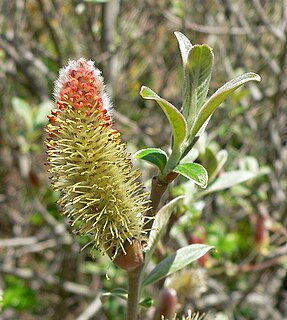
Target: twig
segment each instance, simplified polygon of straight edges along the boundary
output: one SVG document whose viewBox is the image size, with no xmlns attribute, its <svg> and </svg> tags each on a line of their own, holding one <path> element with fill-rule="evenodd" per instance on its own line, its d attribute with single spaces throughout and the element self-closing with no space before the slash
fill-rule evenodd
<svg viewBox="0 0 287 320">
<path fill-rule="evenodd" d="M 235 304 L 234 307 L 237 308 L 242 305 L 242 304 L 248 296 L 250 294 L 251 294 L 254 289 L 259 282 L 260 284 L 260 280 L 263 274 L 261 271 L 258 275 L 257 273 L 256 276 L 254 280 L 253 280 L 251 284 L 249 284 L 248 288 L 243 292 L 241 297 L 239 299 Z"/>
<path fill-rule="evenodd" d="M 93 290 L 88 287 L 74 282 L 68 281 L 62 281 L 58 278 L 51 275 L 47 275 L 44 273 L 38 274 L 31 269 L 27 268 L 16 268 L 9 266 L 4 265 L 0 265 L 0 271 L 1 273 L 14 275 L 22 279 L 37 281 L 46 283 L 50 285 L 60 286 L 66 291 L 74 294 L 79 295 L 90 297 L 95 297 L 96 294 L 98 294 L 98 290 Z"/>
<path fill-rule="evenodd" d="M 253 265 L 248 265 L 250 264 L 239 266 L 237 270 L 239 272 L 256 272 L 262 270 L 267 269 L 276 265 L 280 264 L 282 259 L 286 258 L 287 257 L 286 253 L 285 255 L 274 257 L 276 258 L 266 260 L 257 264 Z"/>
<path fill-rule="evenodd" d="M 20 238 L 2 239 L 0 239 L 0 247 L 11 247 L 24 246 L 28 246 L 38 243 L 39 239 L 36 237 L 20 237 Z"/>
<path fill-rule="evenodd" d="M 65 237 L 66 241 L 67 242 L 63 241 L 63 243 L 70 243 L 72 238 L 71 234 L 66 230 L 66 228 L 65 224 L 58 221 L 52 216 L 42 204 L 39 200 L 39 199 L 35 197 L 33 202 L 35 206 L 35 209 L 40 213 L 47 224 L 51 227 L 52 227 L 53 231 L 56 235 L 61 235 L 59 236 Z"/>
<path fill-rule="evenodd" d="M 190 21 L 186 21 L 188 22 L 185 22 L 185 27 L 194 31 L 206 34 L 225 35 L 223 34 L 230 35 L 245 35 L 249 34 L 250 31 L 244 28 L 240 27 L 231 27 L 231 28 L 224 26 L 213 26 L 201 25 Z M 176 24 L 181 25 L 182 23 L 181 19 L 180 19 L 175 16 L 170 12 L 166 10 L 162 12 L 164 13 L 163 14 L 167 19 Z M 261 25 L 263 26 L 258 26 L 257 33 L 260 34 L 269 32 L 265 25 Z"/>
<path fill-rule="evenodd" d="M 42 0 L 38 0 L 38 2 L 43 19 L 44 22 L 48 30 L 54 47 L 56 52 L 57 52 L 57 61 L 59 65 L 62 65 L 62 54 L 60 48 L 60 42 L 58 37 L 53 27 L 50 22 L 51 18 L 50 16 L 50 12 L 47 12 L 47 11 Z"/>
<path fill-rule="evenodd" d="M 16 255 L 17 258 L 30 253 L 40 252 L 45 250 L 57 247 L 59 247 L 60 243 L 55 239 L 51 238 L 44 241 L 38 242 L 20 249 L 19 250 Z"/>
<path fill-rule="evenodd" d="M 101 301 L 99 295 L 98 295 L 84 311 L 83 313 L 76 318 L 76 320 L 88 320 L 90 319 L 97 314 L 101 307 Z"/>
<path fill-rule="evenodd" d="M 257 36 L 258 32 L 253 30 L 252 29 L 244 15 L 243 16 L 242 12 L 237 9 L 230 0 L 226 0 L 232 12 L 241 26 L 244 27 L 247 32 L 246 35 L 248 39 L 253 45 L 261 56 L 266 62 L 272 71 L 274 73 L 277 75 L 281 74 L 281 68 L 277 61 L 273 58 L 272 57 L 269 51 L 259 43 Z"/>
<path fill-rule="evenodd" d="M 19 53 L 19 48 L 16 48 L 10 40 L 2 34 L 0 34 L 0 46 L 5 52 L 14 62 L 17 66 L 20 69 L 27 79 L 29 84 L 30 90 L 32 90 L 33 94 L 37 95 L 41 101 L 47 100 L 48 98 L 47 92 L 43 86 L 41 86 L 41 81 L 37 81 L 40 79 L 35 79 L 35 77 L 31 72 L 27 66 L 26 61 L 22 58 L 25 54 L 23 52 Z"/>
<path fill-rule="evenodd" d="M 252 2 L 255 8 L 257 13 L 261 19 L 264 24 L 273 35 L 281 41 L 285 41 L 285 34 L 278 28 L 274 27 L 270 21 L 269 18 L 261 4 L 259 0 L 252 0 Z"/>
</svg>

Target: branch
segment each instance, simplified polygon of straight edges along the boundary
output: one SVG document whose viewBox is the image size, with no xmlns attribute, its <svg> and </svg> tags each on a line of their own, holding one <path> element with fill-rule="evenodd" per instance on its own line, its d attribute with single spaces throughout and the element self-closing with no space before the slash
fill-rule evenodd
<svg viewBox="0 0 287 320">
<path fill-rule="evenodd" d="M 98 295 L 98 290 L 93 290 L 88 287 L 74 282 L 68 281 L 61 281 L 58 277 L 54 277 L 48 274 L 48 276 L 44 273 L 39 274 L 28 268 L 15 268 L 10 266 L 4 265 L 0 265 L 0 273 L 14 275 L 22 279 L 29 280 L 38 281 L 41 283 L 43 282 L 50 285 L 59 286 L 66 291 L 78 295 L 85 296 L 94 298 L 97 293 Z"/>
<path fill-rule="evenodd" d="M 84 311 L 80 316 L 75 319 L 78 320 L 88 320 L 95 316 L 100 309 L 101 307 L 101 301 L 99 297 L 98 295 Z"/>
</svg>

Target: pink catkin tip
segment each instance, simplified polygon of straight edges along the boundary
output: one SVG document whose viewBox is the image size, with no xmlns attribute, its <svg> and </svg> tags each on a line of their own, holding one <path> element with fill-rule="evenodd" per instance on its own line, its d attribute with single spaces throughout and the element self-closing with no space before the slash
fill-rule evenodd
<svg viewBox="0 0 287 320">
<path fill-rule="evenodd" d="M 52 114 L 48 116 L 50 123 L 54 123 L 59 115 L 59 111 L 64 111 L 66 106 L 69 106 L 76 109 L 82 109 L 88 117 L 90 116 L 93 108 L 99 111 L 99 116 L 105 126 L 111 126 L 111 118 L 109 112 L 111 106 L 110 102 L 103 89 L 103 80 L 98 69 L 95 68 L 92 61 L 88 61 L 81 57 L 79 60 L 70 61 L 67 67 L 60 70 L 59 76 L 55 86 L 55 95 L 57 103 L 57 109 L 52 110 Z"/>
</svg>

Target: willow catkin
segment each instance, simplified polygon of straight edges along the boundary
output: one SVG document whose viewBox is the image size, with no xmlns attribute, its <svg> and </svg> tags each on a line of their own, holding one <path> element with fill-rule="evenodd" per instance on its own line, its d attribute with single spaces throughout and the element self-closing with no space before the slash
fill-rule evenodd
<svg viewBox="0 0 287 320">
<path fill-rule="evenodd" d="M 46 129 L 50 136 L 46 141 L 48 152 L 48 158 L 53 188 L 60 193 L 59 203 L 62 208 L 63 214 L 69 218 L 74 229 L 79 235 L 91 235 L 92 248 L 112 252 L 113 258 L 121 251 L 125 252 L 124 246 L 126 242 L 131 243 L 133 239 L 140 240 L 145 236 L 143 214 L 148 209 L 147 200 L 147 194 L 143 192 L 142 184 L 137 181 L 139 174 L 138 170 L 133 170 L 130 156 L 126 151 L 126 146 L 121 141 L 119 132 L 112 128 L 111 113 L 111 104 L 103 86 L 103 80 L 98 69 L 94 67 L 93 62 L 82 58 L 76 61 L 70 61 L 67 67 L 61 69 L 55 88 L 56 107 L 48 117 L 50 122 Z"/>
</svg>

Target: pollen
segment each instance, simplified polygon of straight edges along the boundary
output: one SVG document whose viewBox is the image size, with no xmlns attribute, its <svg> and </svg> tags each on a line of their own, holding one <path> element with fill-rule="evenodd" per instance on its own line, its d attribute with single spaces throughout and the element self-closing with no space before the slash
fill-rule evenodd
<svg viewBox="0 0 287 320">
<path fill-rule="evenodd" d="M 55 88 L 56 108 L 48 115 L 49 123 L 46 129 L 49 135 L 46 141 L 48 152 L 49 171 L 51 175 L 53 189 L 60 191 L 60 203 L 63 214 L 70 219 L 73 230 L 80 235 L 89 235 L 92 249 L 113 252 L 113 258 L 120 252 L 125 252 L 124 246 L 135 239 L 140 241 L 145 238 L 144 223 L 144 213 L 148 208 L 147 194 L 138 180 L 140 173 L 133 168 L 130 156 L 126 151 L 126 145 L 121 140 L 119 132 L 113 128 L 110 99 L 106 93 L 100 71 L 94 67 L 93 62 L 82 58 L 76 61 L 70 61 L 67 67 L 60 70 L 59 78 L 56 82 Z"/>
</svg>

